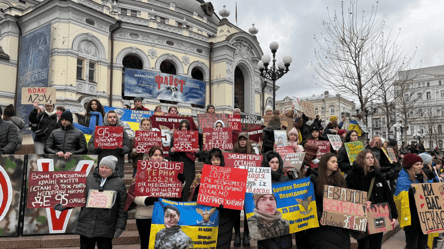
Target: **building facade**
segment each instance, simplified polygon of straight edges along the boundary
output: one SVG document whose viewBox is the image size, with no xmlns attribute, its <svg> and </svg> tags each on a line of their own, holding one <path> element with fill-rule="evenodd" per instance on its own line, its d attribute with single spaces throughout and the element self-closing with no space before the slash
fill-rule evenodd
<svg viewBox="0 0 444 249">
<path fill-rule="evenodd" d="M 53 0 L 40 2 L 32 0 L 0 0 L 0 73 L 2 80 L 0 87 L 0 105 L 17 104 L 21 87 L 40 86 L 56 87 L 57 93 L 56 105 L 61 105 L 74 112 L 82 112 L 85 103 L 96 97 L 105 106 L 121 107 L 125 104 L 132 104 L 133 97 L 125 95 L 125 69 L 129 68 L 186 77 L 192 79 L 196 79 L 205 83 L 205 105 L 213 104 L 218 112 L 231 113 L 235 107 L 239 107 L 243 113 L 260 114 L 264 101 L 270 98 L 272 91 L 272 83 L 266 83 L 261 79 L 257 64 L 263 53 L 256 38 L 257 28 L 250 29 L 250 34 L 230 23 L 227 19 L 229 12 L 225 10 L 220 11 L 221 19 L 215 12 L 211 3 L 200 0 L 143 0 L 139 1 L 127 0 L 113 1 L 103 0 Z M 173 102 L 155 98 L 144 98 L 144 106 L 152 110 L 159 104 L 165 112 L 171 104 L 178 106 L 179 112 L 186 115 L 195 115 L 205 111 L 204 105 L 195 105 L 178 101 Z M 27 108 L 18 109 L 18 114 L 26 119 Z"/>
</svg>

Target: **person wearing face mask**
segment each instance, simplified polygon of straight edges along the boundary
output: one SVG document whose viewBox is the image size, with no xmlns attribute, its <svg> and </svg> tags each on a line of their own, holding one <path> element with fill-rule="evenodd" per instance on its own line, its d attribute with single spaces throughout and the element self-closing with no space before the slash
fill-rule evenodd
<svg viewBox="0 0 444 249">
<path fill-rule="evenodd" d="M 164 206 L 164 222 L 165 228 L 160 230 L 156 235 L 155 244 L 154 249 L 185 249 L 189 247 L 190 242 L 192 242 L 191 238 L 183 232 L 178 224 L 180 220 L 180 211 L 175 207 L 170 205 Z"/>
<path fill-rule="evenodd" d="M 133 179 L 137 171 L 137 165 L 139 160 L 143 160 L 144 158 L 145 153 L 138 153 L 135 147 L 135 140 L 133 139 L 131 143 L 131 147 L 132 149 L 130 155 L 129 153 L 129 158 L 132 159 L 133 173 Z M 151 120 L 148 118 L 143 118 L 140 123 L 139 126 L 139 130 L 142 131 L 151 131 L 152 127 L 151 124 Z"/>
<path fill-rule="evenodd" d="M 260 167 L 271 167 L 272 183 L 276 183 L 286 181 L 290 179 L 285 175 L 283 167 L 283 161 L 281 157 L 277 152 L 273 151 L 269 151 L 263 155 L 263 160 Z M 292 248 L 292 237 L 290 233 L 289 235 L 287 229 L 287 234 L 281 236 L 257 241 L 258 249 L 265 249 L 270 248 L 283 249 Z M 269 207 L 273 205 L 268 205 L 267 211 L 262 212 L 261 219 L 277 219 L 281 214 L 277 212 L 272 212 L 271 207 Z M 285 230 L 284 223 L 280 222 L 279 230 Z M 251 227 L 251 233 L 252 238 L 256 232 L 252 230 L 256 228 Z M 268 204 L 272 204 L 271 196 L 269 197 Z M 259 198 L 257 203 L 255 198 L 255 204 L 259 203 Z M 279 234 L 285 234 L 284 232 Z M 256 204 L 256 208 L 258 207 Z"/>
<path fill-rule="evenodd" d="M 341 148 L 339 149 L 338 154 L 338 164 L 341 171 L 345 173 L 345 176 L 349 174 L 350 173 L 352 169 L 352 165 L 350 163 L 349 159 L 344 143 L 353 142 L 357 141 L 358 139 L 358 134 L 357 132 L 353 130 L 349 130 L 346 134 L 346 136 L 343 144 Z"/>
<path fill-rule="evenodd" d="M 424 249 L 428 248 L 427 243 L 428 239 L 428 235 L 422 232 L 419 218 L 416 206 L 411 184 L 427 182 L 427 178 L 422 170 L 423 164 L 422 158 L 414 154 L 409 154 L 404 155 L 403 161 L 404 167 L 400 171 L 394 195 L 394 199 L 399 215 L 400 227 L 405 230 L 406 249 Z"/>
<path fill-rule="evenodd" d="M 102 208 L 94 208 L 82 207 L 78 220 L 75 233 L 80 235 L 80 249 L 94 248 L 96 243 L 99 248 L 112 248 L 112 239 L 117 238 L 122 234 L 126 227 L 128 215 L 124 210 L 125 201 L 127 196 L 127 190 L 124 182 L 119 176 L 118 172 L 119 170 L 116 166 L 118 159 L 113 156 L 106 156 L 101 159 L 93 174 L 87 177 L 86 187 L 85 191 L 87 200 L 90 190 L 107 191 L 115 191 L 116 198 L 114 204 L 110 209 Z M 61 206 L 53 208 L 60 211 Z"/>
<path fill-rule="evenodd" d="M 31 129 L 35 134 L 34 138 L 34 142 L 35 154 L 45 154 L 44 150 L 46 141 L 54 129 L 55 130 L 57 127 L 57 114 L 54 108 L 54 104 L 46 104 L 44 108 L 40 107 L 37 102 L 34 102 L 33 105 L 34 108 L 29 115 L 29 121 L 31 124 Z"/>
<path fill-rule="evenodd" d="M 347 188 L 368 192 L 370 197 L 366 200 L 374 204 L 387 202 L 390 207 L 392 221 L 392 225 L 395 225 L 398 214 L 391 190 L 383 176 L 379 171 L 379 163 L 371 150 L 364 150 L 359 153 L 356 159 L 353 163 L 353 168 L 350 174 L 346 178 Z M 382 245 L 383 233 L 372 234 L 358 240 L 358 249 L 380 249 Z"/>
</svg>

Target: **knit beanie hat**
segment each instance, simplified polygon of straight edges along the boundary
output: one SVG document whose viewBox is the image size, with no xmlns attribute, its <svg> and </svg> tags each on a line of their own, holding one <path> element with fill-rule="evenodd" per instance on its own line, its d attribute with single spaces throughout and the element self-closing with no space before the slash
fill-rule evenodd
<svg viewBox="0 0 444 249">
<path fill-rule="evenodd" d="M 298 137 L 298 133 L 297 129 L 293 127 L 288 133 L 288 137 L 290 134 L 295 134 L 296 136 L 297 137 Z"/>
<path fill-rule="evenodd" d="M 142 98 L 138 97 L 136 97 L 135 99 L 134 97 L 134 102 L 139 101 L 143 102 L 142 101 Z"/>
<path fill-rule="evenodd" d="M 14 107 L 11 103 L 10 105 L 6 106 L 4 111 L 4 115 L 10 117 L 15 116 L 15 112 Z"/>
<path fill-rule="evenodd" d="M 233 111 L 233 113 L 241 113 L 241 110 L 239 108 L 235 108 Z"/>
<path fill-rule="evenodd" d="M 258 202 L 261 197 L 267 195 L 271 195 L 269 194 L 253 194 L 254 203 L 256 208 L 257 208 L 257 204 Z M 275 195 L 274 194 L 270 194 L 273 195 L 275 198 Z M 276 201 L 276 198 L 275 199 Z"/>
<path fill-rule="evenodd" d="M 70 111 L 66 111 L 62 113 L 60 117 L 60 120 L 63 120 L 64 119 L 71 122 L 72 124 L 73 122 L 73 117 L 71 112 Z"/>
<path fill-rule="evenodd" d="M 426 153 L 422 153 L 417 156 L 421 157 L 422 160 L 425 165 L 431 164 L 432 160 L 433 160 L 431 155 L 430 155 Z"/>
<path fill-rule="evenodd" d="M 210 104 L 208 105 L 207 105 L 206 109 L 207 113 L 210 107 L 211 107 L 215 109 L 214 105 Z"/>
<path fill-rule="evenodd" d="M 265 113 L 268 111 L 273 111 L 272 107 L 268 105 L 268 106 L 265 107 Z"/>
<path fill-rule="evenodd" d="M 406 154 L 403 159 L 404 168 L 406 169 L 410 169 L 414 163 L 415 164 L 417 162 L 421 162 L 423 161 L 421 157 L 411 153 L 407 154 Z"/>
<path fill-rule="evenodd" d="M 101 165 L 105 165 L 112 169 L 113 171 L 114 172 L 116 168 L 116 163 L 117 165 L 118 159 L 114 156 L 105 156 L 107 157 L 103 157 L 99 164 L 99 168 Z"/>
</svg>

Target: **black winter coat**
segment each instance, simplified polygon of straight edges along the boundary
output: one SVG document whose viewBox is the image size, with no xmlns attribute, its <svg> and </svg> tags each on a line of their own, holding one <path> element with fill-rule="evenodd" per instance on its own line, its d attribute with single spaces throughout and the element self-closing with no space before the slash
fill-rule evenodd
<svg viewBox="0 0 444 249">
<path fill-rule="evenodd" d="M 275 143 L 274 136 L 274 129 L 270 128 L 266 128 L 264 129 L 263 130 L 263 140 L 262 153 L 264 154 L 269 151 L 273 151 L 274 147 L 274 141 Z"/>
<path fill-rule="evenodd" d="M 17 127 L 11 122 L 0 119 L 0 154 L 14 154 L 19 143 L 19 136 Z"/>
<path fill-rule="evenodd" d="M 85 137 L 83 132 L 77 129 L 72 125 L 68 125 L 70 126 L 60 128 L 53 131 L 46 142 L 45 149 L 45 153 L 50 154 L 55 154 L 58 152 L 62 151 L 63 153 L 70 152 L 73 154 L 87 154 L 87 145 Z"/>
<path fill-rule="evenodd" d="M 34 136 L 34 141 L 45 143 L 48 138 L 54 129 L 55 130 L 57 127 L 57 114 L 54 114 L 50 116 L 45 112 L 38 114 L 36 109 L 32 110 L 29 116 L 29 122 L 37 125 L 37 131 L 42 130 L 46 130 L 44 134 Z"/>
<path fill-rule="evenodd" d="M 350 173 L 352 169 L 352 165 L 350 163 L 348 155 L 344 146 L 343 146 L 339 149 L 338 154 L 338 166 L 341 170 L 343 172 L 346 174 L 350 174 Z"/>
<path fill-rule="evenodd" d="M 364 175 L 364 170 L 354 162 L 352 171 L 346 178 L 347 188 L 364 191 L 368 192 L 370 188 L 370 184 L 373 177 L 375 177 L 374 185 L 372 191 L 369 201 L 373 203 L 381 203 L 386 202 L 389 204 L 391 211 L 391 215 L 393 219 L 397 219 L 398 213 L 394 202 L 392 193 L 383 175 L 379 171 L 375 170 L 367 173 L 367 175 Z"/>
<path fill-rule="evenodd" d="M 183 173 L 185 177 L 185 185 L 183 188 L 182 199 L 183 201 L 187 201 L 189 197 L 190 186 L 195 177 L 195 161 L 191 160 L 186 154 L 185 152 L 171 152 L 172 147 L 173 149 L 174 141 L 174 137 L 171 137 L 171 141 L 169 149 L 169 154 L 171 161 L 178 162 L 183 162 L 184 164 L 184 168 Z"/>
<path fill-rule="evenodd" d="M 124 181 L 120 178 L 118 173 L 119 169 L 117 167 L 115 172 L 110 176 L 109 176 L 103 186 L 104 190 L 115 190 L 117 195 L 115 202 L 111 209 L 88 208 L 84 207 L 82 209 L 79 216 L 75 233 L 90 238 L 102 237 L 109 238 L 113 238 L 117 227 L 125 231 L 128 215 L 128 213 L 123 211 L 127 195 L 127 190 Z M 93 174 L 88 176 L 87 180 L 85 193 L 87 198 L 90 189 L 98 190 L 102 179 L 99 173 L 99 167 L 96 167 Z"/>
</svg>

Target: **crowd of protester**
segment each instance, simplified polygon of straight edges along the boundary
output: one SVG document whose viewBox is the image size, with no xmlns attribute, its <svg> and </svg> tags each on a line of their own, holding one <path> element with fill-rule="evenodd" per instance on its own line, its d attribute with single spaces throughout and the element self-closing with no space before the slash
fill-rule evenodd
<svg viewBox="0 0 444 249">
<path fill-rule="evenodd" d="M 301 112 L 295 112 L 291 109 L 285 111 L 285 115 L 295 121 L 288 128 L 281 124 L 278 111 L 273 111 L 271 107 L 267 106 L 264 114 L 272 116 L 267 126 L 263 126 L 263 138 L 258 151 L 252 146 L 257 143 L 250 140 L 247 132 L 240 132 L 231 152 L 246 154 L 254 154 L 258 153 L 263 155 L 262 167 L 271 167 L 272 182 L 276 183 L 310 176 L 314 188 L 320 227 L 295 233 L 297 248 L 350 248 L 350 236 L 355 237 L 350 230 L 323 225 L 322 217 L 324 185 L 331 185 L 369 192 L 369 201 L 373 203 L 389 202 L 392 224 L 396 226 L 398 217 L 402 219 L 409 218 L 410 222 L 400 223 L 406 234 L 406 248 L 427 248 L 427 235 L 422 234 L 412 192 L 409 187 L 414 183 L 441 181 L 444 176 L 441 154 L 437 148 L 432 151 L 425 151 L 423 144 L 403 146 L 399 150 L 396 139 L 386 140 L 378 136 L 371 138 L 365 148 L 351 165 L 344 145 L 337 151 L 331 147 L 331 152 L 318 158 L 319 147 L 309 140 L 328 140 L 327 134 L 341 135 L 344 143 L 358 141 L 358 131 L 342 129 L 345 117 L 338 123 L 337 117 L 332 117 L 324 128 L 318 115 L 313 121 Z M 117 198 L 114 206 L 108 210 L 89 208 L 83 208 L 78 219 L 76 233 L 80 235 L 80 248 L 93 248 L 96 243 L 101 248 L 112 248 L 112 238 L 118 238 L 125 229 L 129 209 L 134 208 L 137 227 L 140 235 L 140 248 L 148 248 L 153 207 L 158 198 L 134 196 L 134 184 L 127 190 L 123 181 L 125 157 L 127 155 L 133 166 L 133 179 L 137 174 L 137 161 L 142 160 L 170 160 L 184 163 L 184 172 L 177 177 L 184 185 L 181 198 L 174 200 L 181 201 L 196 201 L 201 180 L 201 172 L 196 172 L 195 162 L 200 161 L 212 165 L 225 166 L 223 151 L 217 148 L 206 151 L 199 149 L 193 152 L 176 152 L 171 138 L 169 157 L 165 157 L 161 147 L 151 147 L 148 153 L 138 153 L 134 146 L 134 130 L 126 123 L 120 119 L 124 112 L 118 109 L 105 112 L 101 102 L 95 99 L 87 103 L 85 112 L 73 114 L 60 106 L 55 109 L 54 104 L 39 105 L 34 102 L 34 108 L 29 115 L 29 122 L 33 134 L 35 154 L 54 154 L 67 160 L 73 155 L 80 155 L 88 153 L 98 155 L 99 165 L 87 179 L 87 189 L 113 190 L 117 192 Z M 244 234 L 240 233 L 241 212 L 224 208 L 222 204 L 219 208 L 220 213 L 217 243 L 217 248 L 230 248 L 234 229 L 234 247 L 250 247 L 250 239 L 255 236 L 249 232 L 249 227 L 244 213 Z M 15 116 L 14 106 L 10 105 L 3 111 L 0 107 L 0 154 L 12 154 L 21 148 L 23 139 L 20 131 L 24 126 L 24 121 Z M 275 141 L 274 134 L 275 130 L 287 130 L 288 144 L 297 152 L 305 152 L 303 167 L 297 172 L 283 167 L 283 161 L 279 153 L 275 152 Z M 101 126 L 120 126 L 124 128 L 122 148 L 104 149 L 94 146 L 94 128 Z M 258 248 L 292 248 L 293 244 L 292 234 L 258 241 Z M 383 233 L 378 233 L 358 239 L 358 248 L 381 248 Z M 179 115 L 177 106 L 171 106 L 166 113 L 158 105 L 153 112 L 157 115 L 175 116 Z M 150 119 L 145 118 L 140 121 L 139 130 L 152 131 L 152 125 Z M 382 149 L 393 148 L 397 161 L 390 162 Z M 142 105 L 142 99 L 135 97 L 133 110 L 150 110 Z M 179 125 L 179 130 L 190 130 L 190 122 L 183 119 Z M 394 201 L 409 204 L 410 210 L 398 210 Z M 206 109 L 207 113 L 215 113 L 216 109 L 213 105 L 208 105 Z M 84 134 L 93 134 L 87 144 Z M 60 204 L 54 208 L 60 211 L 66 210 Z M 124 109 L 130 109 L 130 105 L 125 105 Z M 240 109 L 235 109 L 235 113 L 240 113 Z"/>
</svg>

